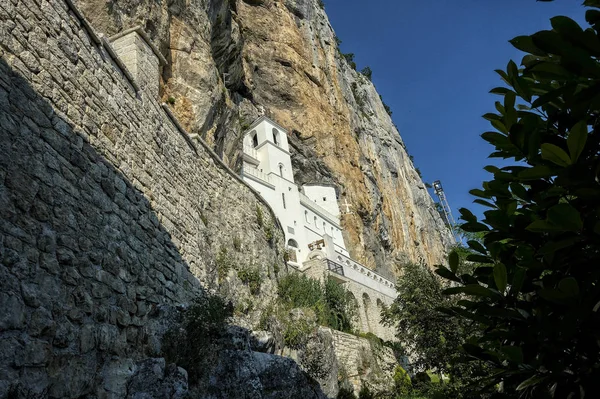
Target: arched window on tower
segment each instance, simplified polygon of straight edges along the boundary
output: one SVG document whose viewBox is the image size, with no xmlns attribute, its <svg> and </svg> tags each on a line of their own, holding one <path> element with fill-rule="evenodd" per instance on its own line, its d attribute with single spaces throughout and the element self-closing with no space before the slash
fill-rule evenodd
<svg viewBox="0 0 600 399">
<path fill-rule="evenodd" d="M 287 245 L 289 246 L 287 247 L 296 248 L 297 250 L 298 246 L 297 242 L 293 239 L 289 239 Z"/>
<path fill-rule="evenodd" d="M 272 130 L 273 136 L 273 141 L 275 145 L 279 145 L 279 133 L 277 129 L 273 128 L 273 132 Z"/>
<path fill-rule="evenodd" d="M 309 223 L 309 219 L 308 212 L 309 211 L 305 210 L 305 219 L 306 223 Z"/>
<path fill-rule="evenodd" d="M 279 169 L 280 177 L 283 177 L 283 173 L 284 167 L 282 164 L 279 164 Z"/>
<path fill-rule="evenodd" d="M 286 206 L 285 195 L 283 192 L 282 195 L 283 208 L 286 209 Z"/>
<path fill-rule="evenodd" d="M 315 215 L 314 218 L 314 224 L 316 229 L 318 229 L 317 221 L 317 217 Z"/>
<path fill-rule="evenodd" d="M 252 134 L 252 144 L 253 148 L 256 148 L 258 145 L 258 137 L 256 131 L 254 131 L 250 134 Z"/>
</svg>

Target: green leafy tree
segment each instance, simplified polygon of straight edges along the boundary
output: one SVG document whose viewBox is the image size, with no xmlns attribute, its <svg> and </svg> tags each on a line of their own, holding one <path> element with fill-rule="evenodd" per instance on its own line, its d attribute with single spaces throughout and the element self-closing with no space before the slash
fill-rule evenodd
<svg viewBox="0 0 600 399">
<path fill-rule="evenodd" d="M 448 268 L 440 267 L 436 272 L 457 284 L 444 292 L 461 300 L 452 306 L 445 306 L 445 312 L 473 321 L 474 336 L 462 347 L 468 358 L 485 361 L 495 369 L 482 389 L 499 392 L 498 397 L 571 398 L 595 397 L 600 391 L 600 162 L 600 10 L 600 2 L 588 0 L 584 4 L 594 7 L 585 13 L 590 27 L 584 30 L 574 20 L 560 16 L 551 19 L 552 29 L 513 39 L 510 43 L 526 53 L 519 68 L 512 60 L 505 70 L 497 71 L 507 86 L 492 89 L 504 99 L 496 103 L 496 112 L 483 115 L 496 130 L 481 134 L 496 149 L 490 156 L 513 160 L 512 164 L 501 168 L 490 166 L 484 168 L 494 176 L 479 189 L 471 190 L 477 202 L 487 208 L 481 221 L 468 210 L 461 208 L 462 230 L 481 234 L 482 240 L 469 240 L 468 245 L 474 252 L 466 259 L 483 264 L 468 273 L 460 273 L 454 254 Z"/>
<path fill-rule="evenodd" d="M 398 296 L 391 306 L 383 312 L 383 320 L 385 324 L 396 327 L 396 335 L 411 354 L 412 367 L 417 370 L 436 370 L 441 373 L 448 373 L 453 356 L 457 355 L 461 340 L 462 326 L 458 324 L 459 319 L 453 316 L 449 316 L 437 310 L 437 306 L 453 306 L 456 302 L 453 298 L 443 295 L 444 287 L 440 278 L 424 265 L 414 264 L 408 264 L 402 267 L 402 275 L 398 280 L 396 287 Z"/>
</svg>

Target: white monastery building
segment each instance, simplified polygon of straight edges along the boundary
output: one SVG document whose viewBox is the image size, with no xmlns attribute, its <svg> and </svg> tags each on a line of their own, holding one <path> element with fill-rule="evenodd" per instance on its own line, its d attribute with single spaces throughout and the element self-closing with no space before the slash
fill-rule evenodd
<svg viewBox="0 0 600 399">
<path fill-rule="evenodd" d="M 288 264 L 309 275 L 320 278 L 325 272 L 342 283 L 357 297 L 362 298 L 361 328 L 365 331 L 371 331 L 381 336 L 388 335 L 384 328 L 379 326 L 378 311 L 374 302 L 380 307 L 384 304 L 389 305 L 396 296 L 394 283 L 351 259 L 344 240 L 340 220 L 340 210 L 335 188 L 327 185 L 307 184 L 299 187 L 294 181 L 287 131 L 269 118 L 262 116 L 254 122 L 244 134 L 242 178 L 268 202 L 283 227 L 289 255 Z M 373 306 L 372 312 L 368 309 Z"/>
</svg>

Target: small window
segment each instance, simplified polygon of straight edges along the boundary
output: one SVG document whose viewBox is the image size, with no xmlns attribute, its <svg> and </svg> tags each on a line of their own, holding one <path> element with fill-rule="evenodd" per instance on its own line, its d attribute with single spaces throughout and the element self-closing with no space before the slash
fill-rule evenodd
<svg viewBox="0 0 600 399">
<path fill-rule="evenodd" d="M 316 227 L 318 229 L 317 221 L 317 217 L 315 215 L 314 220 L 315 229 Z"/>
<path fill-rule="evenodd" d="M 252 134 L 252 144 L 255 149 L 258 145 L 258 137 L 255 131 L 253 131 Z"/>
<path fill-rule="evenodd" d="M 305 210 L 305 219 L 306 223 L 309 223 L 308 211 Z"/>
<path fill-rule="evenodd" d="M 285 195 L 283 192 L 282 195 L 283 208 L 286 209 L 286 206 Z"/>
<path fill-rule="evenodd" d="M 279 134 L 278 130 L 274 128 L 273 131 L 273 142 L 275 145 L 279 145 L 278 138 L 279 140 Z"/>
<path fill-rule="evenodd" d="M 326 224 L 327 223 L 323 222 L 323 231 L 326 232 Z"/>
<path fill-rule="evenodd" d="M 284 168 L 282 164 L 279 164 L 279 169 L 280 177 L 283 177 L 283 170 Z"/>
<path fill-rule="evenodd" d="M 326 201 L 326 197 L 323 197 L 323 201 L 325 202 Z"/>
</svg>

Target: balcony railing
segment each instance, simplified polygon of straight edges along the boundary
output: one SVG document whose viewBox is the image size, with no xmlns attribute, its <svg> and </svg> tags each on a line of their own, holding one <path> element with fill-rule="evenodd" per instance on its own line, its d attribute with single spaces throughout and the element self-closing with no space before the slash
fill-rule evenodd
<svg viewBox="0 0 600 399">
<path fill-rule="evenodd" d="M 329 211 L 321 206 L 304 194 L 305 193 L 299 192 L 301 203 L 302 203 L 310 208 L 314 211 L 319 214 L 325 218 L 330 219 L 331 224 L 339 225 L 339 217 L 335 216 Z"/>
<path fill-rule="evenodd" d="M 327 267 L 328 270 L 337 274 L 344 276 L 344 270 L 343 266 L 335 262 L 330 260 L 331 259 L 326 259 Z"/>
<path fill-rule="evenodd" d="M 258 153 L 256 149 L 248 145 L 243 144 L 243 157 L 245 161 L 251 163 L 255 165 L 259 165 L 260 161 L 258 159 Z"/>
<path fill-rule="evenodd" d="M 255 168 L 248 166 L 244 165 L 243 170 L 243 174 L 252 176 L 260 180 L 269 184 L 273 185 L 273 182 L 271 176 Z"/>
</svg>

